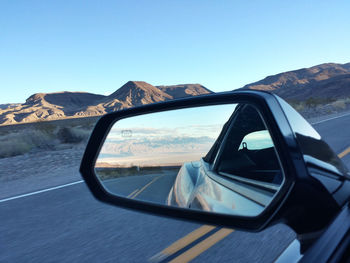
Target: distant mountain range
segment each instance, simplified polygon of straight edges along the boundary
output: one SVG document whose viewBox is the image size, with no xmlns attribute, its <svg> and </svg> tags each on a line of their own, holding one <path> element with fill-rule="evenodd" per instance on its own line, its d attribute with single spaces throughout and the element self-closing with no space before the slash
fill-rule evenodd
<svg viewBox="0 0 350 263">
<path fill-rule="evenodd" d="M 106 113 L 135 106 L 185 97 L 193 96 L 212 93 L 213 92 L 198 84 L 189 84 L 169 86 L 154 86 L 142 81 L 129 81 L 124 85 L 109 96 L 80 92 L 37 93 L 31 96 L 22 104 L 12 104 L 0 105 L 0 125 L 5 125 L 46 120 L 52 120 L 76 117 L 85 117 L 102 115 Z"/>
<path fill-rule="evenodd" d="M 289 101 L 304 101 L 311 98 L 316 99 L 337 99 L 350 97 L 350 63 L 344 64 L 327 63 L 311 67 L 282 73 L 275 75 L 269 76 L 261 80 L 244 86 L 243 89 L 247 89 L 266 90 L 272 92 Z"/>
<path fill-rule="evenodd" d="M 38 93 L 31 96 L 22 104 L 6 104 L 0 105 L 0 125 L 14 124 L 26 122 L 34 122 L 44 120 L 52 120 L 79 117 L 98 116 L 109 112 L 140 105 L 169 100 L 177 98 L 193 96 L 212 93 L 213 92 L 199 84 L 190 84 L 166 86 L 154 86 L 142 81 L 129 81 L 124 85 L 109 96 L 80 92 Z M 327 63 L 311 67 L 282 73 L 266 77 L 262 80 L 246 85 L 240 89 L 248 89 L 265 90 L 275 93 L 294 105 L 301 106 L 294 103 L 301 103 L 309 101 L 325 104 L 336 101 L 340 99 L 349 99 L 349 103 L 342 101 L 340 105 L 342 109 L 350 106 L 350 63 L 345 64 Z M 304 106 L 299 110 L 305 112 L 304 116 L 312 116 L 315 112 L 309 114 L 304 110 L 310 110 Z M 327 113 L 335 107 L 323 112 L 321 114 Z"/>
</svg>

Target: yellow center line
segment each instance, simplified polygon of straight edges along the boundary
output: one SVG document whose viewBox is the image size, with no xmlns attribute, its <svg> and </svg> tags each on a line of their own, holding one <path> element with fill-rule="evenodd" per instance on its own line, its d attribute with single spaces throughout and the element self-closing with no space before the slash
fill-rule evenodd
<svg viewBox="0 0 350 263">
<path fill-rule="evenodd" d="M 186 246 L 216 228 L 214 227 L 216 226 L 203 225 L 203 226 L 199 228 L 187 235 L 181 239 L 180 239 L 167 248 L 162 251 L 163 255 L 164 254 L 170 255 L 175 253 Z"/>
<path fill-rule="evenodd" d="M 177 257 L 171 261 L 169 262 L 174 263 L 184 263 L 188 262 L 192 260 L 199 255 L 230 234 L 235 230 L 231 229 L 223 228 L 199 243 L 193 247 Z"/>
<path fill-rule="evenodd" d="M 350 147 L 349 147 L 342 152 L 338 154 L 338 157 L 341 158 L 345 157 L 346 155 L 350 153 Z"/>
<path fill-rule="evenodd" d="M 154 256 L 148 261 L 153 262 L 159 262 L 171 255 L 175 254 L 177 252 L 190 244 L 214 229 L 215 229 L 215 226 L 203 225 L 175 242 L 165 249 Z"/>
</svg>

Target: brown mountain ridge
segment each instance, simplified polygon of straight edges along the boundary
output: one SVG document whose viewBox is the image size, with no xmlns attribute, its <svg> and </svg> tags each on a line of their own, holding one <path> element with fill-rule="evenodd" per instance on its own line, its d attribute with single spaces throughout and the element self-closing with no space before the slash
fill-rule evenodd
<svg viewBox="0 0 350 263">
<path fill-rule="evenodd" d="M 154 86 L 148 83 L 141 81 L 129 81 L 109 96 L 80 92 L 37 93 L 31 96 L 22 104 L 14 104 L 0 105 L 0 125 L 14 124 L 28 122 L 34 122 L 44 120 L 50 120 L 94 116 L 102 115 L 109 112 L 140 105 L 184 97 L 213 93 L 209 90 L 200 84 L 189 84 L 165 86 Z M 242 89 L 252 89 L 269 91 L 277 94 L 289 102 L 306 117 L 317 115 L 322 115 L 340 111 L 350 109 L 350 63 L 343 64 L 331 63 L 326 63 L 320 65 L 286 72 L 269 76 L 259 81 L 246 85 Z"/>
<path fill-rule="evenodd" d="M 5 125 L 29 122 L 34 122 L 44 120 L 55 120 L 59 119 L 79 117 L 98 116 L 103 114 L 121 109 L 183 97 L 193 96 L 212 93 L 212 92 L 199 84 L 189 84 L 169 86 L 161 86 L 157 87 L 142 81 L 129 81 L 109 96 L 95 94 L 83 92 L 38 93 L 31 96 L 22 104 L 12 104 L 4 105 L 0 110 L 0 125 Z"/>
<path fill-rule="evenodd" d="M 264 79 L 244 86 L 243 89 L 248 89 L 265 90 L 273 92 L 285 99 L 289 101 L 303 101 L 311 98 L 316 99 L 337 99 L 350 97 L 350 63 L 342 64 L 330 63 L 326 63 L 320 65 L 282 73 L 266 77 Z"/>
</svg>

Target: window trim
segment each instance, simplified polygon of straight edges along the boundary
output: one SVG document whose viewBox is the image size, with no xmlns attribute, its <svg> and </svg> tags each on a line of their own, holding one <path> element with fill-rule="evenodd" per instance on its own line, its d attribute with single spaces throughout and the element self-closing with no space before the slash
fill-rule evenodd
<svg viewBox="0 0 350 263">
<path fill-rule="evenodd" d="M 280 186 L 276 184 L 265 182 L 260 181 L 252 179 L 245 178 L 241 176 L 234 175 L 227 173 L 223 172 L 219 172 L 218 175 L 221 175 L 237 181 L 245 183 L 261 188 L 265 189 L 269 191 L 277 192 L 279 190 Z"/>
</svg>

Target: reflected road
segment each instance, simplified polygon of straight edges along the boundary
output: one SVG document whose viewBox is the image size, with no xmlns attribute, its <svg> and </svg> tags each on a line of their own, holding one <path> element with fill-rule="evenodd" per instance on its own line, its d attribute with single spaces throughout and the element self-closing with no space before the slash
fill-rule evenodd
<svg viewBox="0 0 350 263">
<path fill-rule="evenodd" d="M 176 178 L 177 172 L 171 171 L 167 171 L 162 173 L 157 174 L 153 174 L 138 176 L 132 176 L 119 178 L 115 179 L 111 179 L 103 181 L 103 184 L 108 191 L 114 194 L 127 197 L 134 199 L 146 200 L 152 202 L 161 203 L 165 204 L 171 188 L 173 185 Z"/>
</svg>

